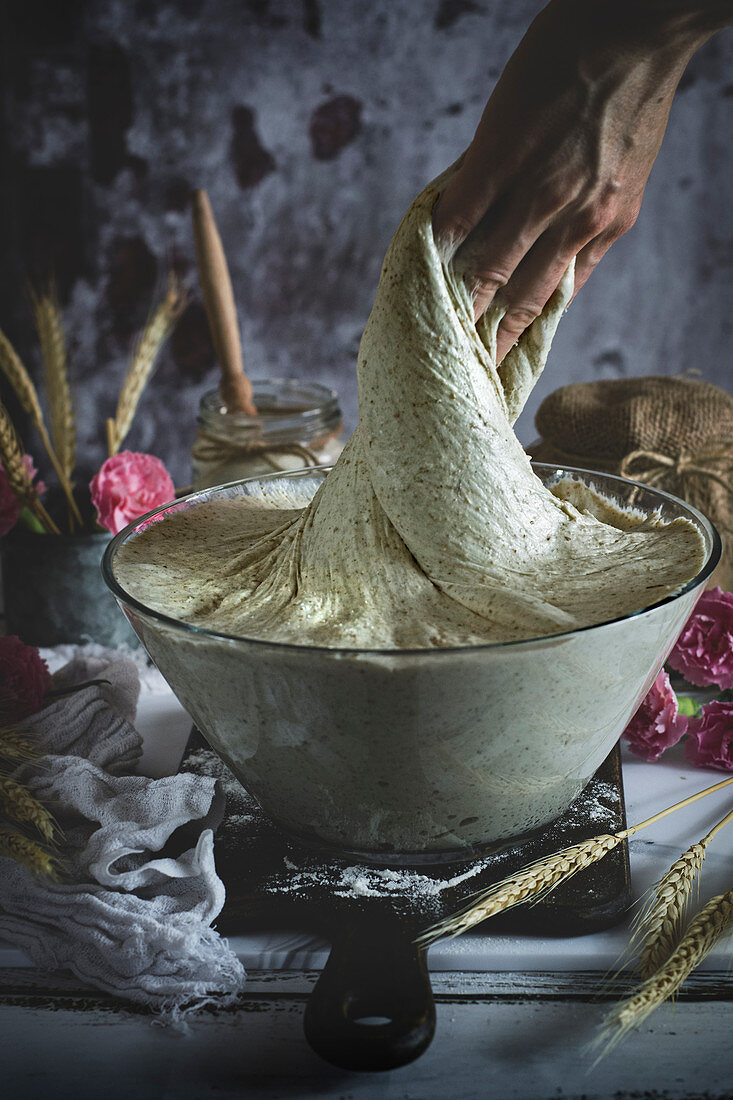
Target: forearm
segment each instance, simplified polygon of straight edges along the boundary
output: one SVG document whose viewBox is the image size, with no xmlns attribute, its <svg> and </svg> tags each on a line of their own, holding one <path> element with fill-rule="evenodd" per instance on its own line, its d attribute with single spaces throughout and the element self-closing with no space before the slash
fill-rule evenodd
<svg viewBox="0 0 733 1100">
<path fill-rule="evenodd" d="M 554 20 L 561 11 L 573 32 L 586 38 L 589 43 L 626 44 L 638 43 L 641 48 L 672 48 L 691 54 L 715 32 L 733 24 L 733 0 L 551 0 L 537 18 Z"/>
<path fill-rule="evenodd" d="M 623 96 L 653 106 L 655 96 L 661 94 L 671 103 L 677 84 L 692 56 L 717 31 L 733 24 L 733 0 L 551 0 L 536 19 L 541 39 L 554 44 L 547 56 L 548 66 L 543 74 L 544 57 L 539 58 L 539 76 L 551 89 L 557 78 L 551 70 L 554 65 L 569 82 L 575 77 L 586 90 L 591 109 L 623 87 Z"/>
<path fill-rule="evenodd" d="M 677 84 L 690 58 L 716 31 L 733 24 L 733 0 L 549 0 L 514 52 L 491 96 L 470 147 L 435 209 L 435 234 L 473 289 L 475 315 L 479 316 L 500 290 L 507 310 L 497 336 L 497 361 L 538 315 L 558 285 L 569 264 L 575 259 L 575 287 L 580 288 L 612 243 L 635 223 L 651 167 L 660 147 Z"/>
<path fill-rule="evenodd" d="M 708 35 L 733 24 L 733 2 L 729 0 L 624 0 L 624 5 L 638 16 L 662 28 L 678 29 L 679 33 Z"/>
</svg>

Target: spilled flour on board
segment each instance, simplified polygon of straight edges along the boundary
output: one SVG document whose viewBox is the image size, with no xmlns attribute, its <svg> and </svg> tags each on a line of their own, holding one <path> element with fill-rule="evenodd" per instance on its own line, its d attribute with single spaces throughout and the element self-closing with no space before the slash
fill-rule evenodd
<svg viewBox="0 0 733 1100">
<path fill-rule="evenodd" d="M 240 852 L 243 866 L 255 851 L 264 859 L 267 872 L 258 882 L 260 893 L 308 901 L 315 895 L 352 899 L 388 898 L 409 903 L 410 909 L 427 914 L 438 910 L 444 893 L 468 884 L 493 866 L 497 868 L 496 878 L 503 876 L 503 849 L 468 863 L 451 865 L 447 873 L 438 868 L 391 868 L 349 863 L 344 859 L 326 857 L 290 841 L 271 822 L 255 801 L 236 780 L 223 762 L 209 749 L 199 749 L 186 757 L 186 770 L 218 778 L 227 798 L 227 813 L 217 833 L 217 845 L 228 845 Z M 561 819 L 542 830 L 542 853 L 558 849 L 569 844 L 568 835 L 574 830 L 606 831 L 618 797 L 616 787 L 595 777 Z M 527 862 L 535 858 L 534 841 L 528 841 L 522 846 L 512 845 L 512 858 Z"/>
</svg>

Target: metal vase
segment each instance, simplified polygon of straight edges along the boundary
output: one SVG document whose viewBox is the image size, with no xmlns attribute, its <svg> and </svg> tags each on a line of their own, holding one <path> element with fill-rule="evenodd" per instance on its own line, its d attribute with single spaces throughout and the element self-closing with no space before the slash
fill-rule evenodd
<svg viewBox="0 0 733 1100">
<path fill-rule="evenodd" d="M 107 533 L 79 535 L 46 535 L 16 531 L 0 540 L 6 634 L 17 634 L 25 643 L 36 646 L 51 646 L 57 644 L 95 642 L 112 648 L 122 644 L 139 646 L 137 638 L 103 580 L 100 565 L 103 553 L 112 536 Z"/>
</svg>

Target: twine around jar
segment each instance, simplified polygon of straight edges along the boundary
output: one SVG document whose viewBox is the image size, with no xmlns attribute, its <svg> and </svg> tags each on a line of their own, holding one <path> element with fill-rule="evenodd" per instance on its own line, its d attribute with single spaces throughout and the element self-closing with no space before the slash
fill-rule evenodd
<svg viewBox="0 0 733 1100">
<path fill-rule="evenodd" d="M 699 479 L 714 481 L 730 494 L 733 502 L 733 442 L 722 441 L 711 444 L 699 452 L 682 451 L 674 457 L 661 452 L 641 449 L 633 451 L 619 459 L 605 458 L 565 451 L 544 440 L 530 449 L 532 457 L 539 461 L 616 473 L 624 478 L 641 482 L 652 487 L 664 489 L 684 496 L 684 489 L 690 480 Z"/>
<path fill-rule="evenodd" d="M 619 464 L 620 476 L 640 481 L 652 487 L 669 488 L 683 496 L 691 480 L 708 479 L 717 483 L 733 497 L 733 443 L 722 441 L 696 453 L 683 451 L 674 457 L 656 451 L 638 450 L 631 452 L 622 458 Z"/>
<path fill-rule="evenodd" d="M 668 492 L 682 498 L 710 518 L 722 535 L 723 553 L 712 582 L 733 591 L 733 396 L 714 384 L 690 377 L 653 375 L 568 384 L 547 396 L 536 413 L 536 426 L 541 438 L 530 447 L 531 456 L 540 461 L 600 470 Z M 641 491 L 630 485 L 626 503 L 632 505 L 641 500 Z"/>
<path fill-rule="evenodd" d="M 223 439 L 218 435 L 199 429 L 192 451 L 192 457 L 195 462 L 212 464 L 216 467 L 227 464 L 237 459 L 257 457 L 261 458 L 276 471 L 282 469 L 270 456 L 281 455 L 291 455 L 302 459 L 306 467 L 312 467 L 321 464 L 317 454 L 311 449 L 296 441 L 278 443 L 261 440 L 244 440 L 239 442 Z M 337 433 L 333 433 L 320 443 L 321 446 Z"/>
</svg>

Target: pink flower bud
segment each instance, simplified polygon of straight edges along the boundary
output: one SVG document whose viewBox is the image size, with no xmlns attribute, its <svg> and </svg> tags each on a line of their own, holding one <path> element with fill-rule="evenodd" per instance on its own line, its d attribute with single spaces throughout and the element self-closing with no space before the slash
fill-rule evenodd
<svg viewBox="0 0 733 1100">
<path fill-rule="evenodd" d="M 661 671 L 622 736 L 628 741 L 631 751 L 648 761 L 656 761 L 665 750 L 678 742 L 686 732 L 688 725 L 688 719 L 678 713 L 677 699 L 666 672 Z"/>
<path fill-rule="evenodd" d="M 700 717 L 690 720 L 688 728 L 688 737 L 685 744 L 685 757 L 691 763 L 698 766 L 715 768 L 720 770 L 733 771 L 733 701 L 712 701 L 703 707 Z"/>
<path fill-rule="evenodd" d="M 17 721 L 38 710 L 41 706 L 45 695 L 52 688 L 52 680 L 47 666 L 36 648 L 26 645 L 16 635 L 0 637 L 0 724 L 8 724 Z"/>
<path fill-rule="evenodd" d="M 174 485 L 164 465 L 158 458 L 148 454 L 123 451 L 107 459 L 90 483 L 91 500 L 97 511 L 99 525 L 115 534 L 141 515 L 173 499 L 175 495 Z"/>
<path fill-rule="evenodd" d="M 699 686 L 709 686 L 715 684 L 724 689 L 733 688 L 733 594 L 725 592 L 719 587 L 703 593 L 692 615 L 686 624 L 668 660 L 669 666 L 679 672 L 690 682 Z"/>
<path fill-rule="evenodd" d="M 1 463 L 0 466 L 0 537 L 5 535 L 16 525 L 22 509 L 23 503 L 9 486 L 7 475 Z M 35 478 L 37 471 L 30 455 L 25 454 L 21 460 L 31 482 Z M 35 488 L 39 496 L 46 492 L 46 487 L 42 482 L 38 482 Z"/>
</svg>

